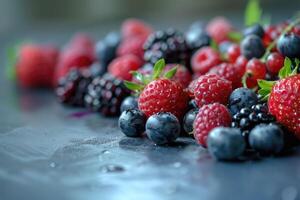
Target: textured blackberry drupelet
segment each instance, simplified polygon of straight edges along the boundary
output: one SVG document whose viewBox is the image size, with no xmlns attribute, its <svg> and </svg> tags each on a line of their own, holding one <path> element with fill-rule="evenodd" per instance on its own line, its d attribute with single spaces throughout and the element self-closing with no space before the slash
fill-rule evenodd
<svg viewBox="0 0 300 200">
<path fill-rule="evenodd" d="M 86 94 L 84 99 L 85 103 L 86 106 L 94 111 L 99 112 L 105 116 L 115 116 L 119 114 L 120 112 L 120 106 L 124 98 L 128 96 L 130 92 L 124 85 L 122 81 L 115 78 L 109 74 L 106 74 L 102 76 L 104 77 L 96 77 L 89 85 L 87 89 L 87 94 Z"/>
<path fill-rule="evenodd" d="M 91 73 L 87 70 L 72 69 L 67 75 L 67 76 L 60 79 L 59 83 L 56 89 L 56 94 L 60 102 L 61 102 L 68 105 L 82 107 L 84 106 L 84 97 L 86 93 L 87 86 L 91 83 L 92 79 Z"/>
<path fill-rule="evenodd" d="M 160 59 L 163 58 L 165 59 L 166 63 L 173 63 L 182 64 L 189 68 L 190 68 L 190 54 L 191 54 L 186 41 L 183 34 L 172 29 L 169 29 L 165 31 L 158 31 L 149 36 L 144 45 L 144 57 L 145 61 L 154 64 Z"/>
<path fill-rule="evenodd" d="M 268 112 L 268 108 L 266 103 L 257 103 L 259 104 L 252 105 L 251 108 L 245 107 L 241 109 L 240 110 L 240 111 L 233 115 L 231 127 L 236 128 L 240 128 L 244 137 L 248 142 L 248 136 L 250 131 L 257 125 L 262 123 L 267 124 L 274 122 L 275 122 L 275 118 L 269 113 Z"/>
</svg>

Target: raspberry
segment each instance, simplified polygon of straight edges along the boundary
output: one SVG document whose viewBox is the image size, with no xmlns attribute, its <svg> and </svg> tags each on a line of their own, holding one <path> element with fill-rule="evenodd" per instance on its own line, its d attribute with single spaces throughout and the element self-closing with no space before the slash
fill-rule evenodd
<svg viewBox="0 0 300 200">
<path fill-rule="evenodd" d="M 232 85 L 233 89 L 237 88 L 242 86 L 241 82 L 242 76 L 240 72 L 239 71 L 240 69 L 233 64 L 227 63 L 223 63 L 221 64 L 216 66 L 212 68 L 209 72 L 209 74 L 215 74 L 227 80 L 232 82 Z"/>
<path fill-rule="evenodd" d="M 109 73 L 110 73 L 117 78 L 121 79 L 122 80 L 131 80 L 132 78 L 132 74 L 129 72 L 134 71 L 140 68 L 142 64 L 142 62 L 137 56 L 130 54 L 116 58 L 109 64 L 108 69 Z"/>
<path fill-rule="evenodd" d="M 33 44 L 25 44 L 20 48 L 18 58 L 16 65 L 16 70 L 18 81 L 20 86 L 28 88 L 39 87 L 53 87 L 53 79 L 58 53 L 57 49 L 53 48 L 54 47 L 41 46 Z"/>
<path fill-rule="evenodd" d="M 195 80 L 192 80 L 188 86 L 187 90 L 189 94 L 190 97 L 193 98 L 194 98 L 194 93 L 197 81 L 197 79 L 193 79 Z"/>
<path fill-rule="evenodd" d="M 197 142 L 203 146 L 203 147 L 207 147 L 206 142 L 209 132 L 213 129 L 217 127 L 223 126 L 224 127 L 229 127 L 231 122 L 231 116 L 228 110 L 224 105 L 218 103 L 214 103 L 212 104 L 206 105 L 200 108 L 198 113 L 194 122 L 194 136 Z"/>
<path fill-rule="evenodd" d="M 196 82 L 195 84 L 194 93 L 196 102 L 199 108 L 203 106 L 204 105 L 217 102 L 223 104 L 227 104 L 228 100 L 229 97 L 232 91 L 232 82 L 222 78 L 217 75 L 213 74 L 208 74 L 210 75 L 204 75 L 199 77 Z"/>
<path fill-rule="evenodd" d="M 134 37 L 131 37 L 127 39 L 124 39 L 120 44 L 117 50 L 117 56 L 121 56 L 129 54 L 133 54 L 137 56 L 141 59 L 143 59 L 144 52 L 143 47 L 143 45 L 147 37 L 143 36 L 138 36 Z"/>
<path fill-rule="evenodd" d="M 246 68 L 246 73 L 248 73 L 249 74 L 246 80 L 247 85 L 249 88 L 253 88 L 253 87 L 257 86 L 257 80 L 260 79 L 264 79 L 266 75 L 266 69 L 265 64 L 260 61 L 259 59 L 253 58 L 247 63 Z"/>
<path fill-rule="evenodd" d="M 60 78 L 64 77 L 72 68 L 82 69 L 84 68 L 88 68 L 94 61 L 94 57 L 88 50 L 79 48 L 66 48 L 62 53 L 59 59 L 55 74 L 55 80 L 56 84 L 58 82 Z"/>
<path fill-rule="evenodd" d="M 206 28 L 206 30 L 211 37 L 218 43 L 220 43 L 223 41 L 228 40 L 228 33 L 232 31 L 233 29 L 233 28 L 229 21 L 223 17 L 216 17 L 210 21 Z"/>
<path fill-rule="evenodd" d="M 147 24 L 146 25 L 143 21 L 136 19 L 128 19 L 124 21 L 121 28 L 121 31 L 123 38 L 126 38 L 140 36 L 146 36 L 150 35 L 153 31 L 151 27 Z"/>
<path fill-rule="evenodd" d="M 228 50 L 227 55 L 228 60 L 230 63 L 234 63 L 241 54 L 240 47 L 236 44 L 234 44 L 230 46 Z"/>
<path fill-rule="evenodd" d="M 185 112 L 188 107 L 188 101 L 189 99 L 187 93 L 183 89 L 180 84 L 177 83 L 168 79 L 159 79 L 151 82 L 146 86 L 140 95 L 138 101 L 138 105 L 140 110 L 148 117 L 159 112 L 169 112 L 173 114 L 180 119 L 182 118 Z"/>
<path fill-rule="evenodd" d="M 74 36 L 73 37 L 69 43 L 67 48 L 78 48 L 87 50 L 93 52 L 94 48 L 94 42 L 90 36 L 84 33 L 79 33 Z"/>
<path fill-rule="evenodd" d="M 207 73 L 213 66 L 217 65 L 221 62 L 221 58 L 218 52 L 217 52 L 210 47 L 206 47 L 199 49 L 192 57 L 192 58 L 191 62 L 194 73 L 201 74 L 199 75 Z"/>
<path fill-rule="evenodd" d="M 177 66 L 177 71 L 173 78 L 170 80 L 172 80 L 179 83 L 184 88 L 188 87 L 189 84 L 192 79 L 192 76 L 188 69 L 182 65 L 174 64 L 167 64 L 164 70 L 165 71 L 167 71 L 171 69 L 176 66 Z"/>
<path fill-rule="evenodd" d="M 279 74 L 278 73 L 279 71 L 282 67 L 284 63 L 284 58 L 280 53 L 274 52 L 275 53 L 271 53 L 268 57 L 266 63 L 266 65 L 268 72 L 272 74 L 273 75 Z"/>
</svg>

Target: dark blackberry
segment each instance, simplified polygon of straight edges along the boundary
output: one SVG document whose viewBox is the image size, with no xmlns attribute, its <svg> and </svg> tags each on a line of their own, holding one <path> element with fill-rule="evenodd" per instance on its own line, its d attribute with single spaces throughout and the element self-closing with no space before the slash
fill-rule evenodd
<svg viewBox="0 0 300 200">
<path fill-rule="evenodd" d="M 104 77 L 98 77 L 94 78 L 92 82 L 89 85 L 87 89 L 87 93 L 84 98 L 86 106 L 94 111 L 99 112 L 105 116 L 115 116 L 119 114 L 120 112 L 120 106 L 124 98 L 126 98 L 130 93 L 130 92 L 124 85 L 122 81 L 115 78 L 109 74 L 106 74 L 102 76 Z"/>
<path fill-rule="evenodd" d="M 186 41 L 183 34 L 172 29 L 169 29 L 165 31 L 158 31 L 150 35 L 144 45 L 144 52 L 145 50 L 144 57 L 145 61 L 154 64 L 160 59 L 163 58 L 165 59 L 166 63 L 173 63 L 182 64 L 189 68 L 190 66 L 190 51 L 189 49 Z"/>
<path fill-rule="evenodd" d="M 275 122 L 275 118 L 269 113 L 268 112 L 268 108 L 266 103 L 258 103 L 254 105 L 253 105 L 249 108 L 250 107 L 245 107 L 241 109 L 237 113 L 232 116 L 232 122 L 231 127 L 236 128 L 240 128 L 244 137 L 245 137 L 246 141 L 248 141 L 248 136 L 250 131 L 257 125 L 262 123 L 267 124 Z"/>
<path fill-rule="evenodd" d="M 66 76 L 59 80 L 59 83 L 56 89 L 56 94 L 60 102 L 72 106 L 84 107 L 84 97 L 86 93 L 86 90 L 88 86 L 91 82 L 92 81 L 92 77 L 89 71 L 87 70 L 72 69 Z"/>
</svg>

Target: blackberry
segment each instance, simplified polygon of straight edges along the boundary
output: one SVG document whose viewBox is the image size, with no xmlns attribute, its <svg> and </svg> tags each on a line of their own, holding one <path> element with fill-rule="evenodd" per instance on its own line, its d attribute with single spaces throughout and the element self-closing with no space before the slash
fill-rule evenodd
<svg viewBox="0 0 300 200">
<path fill-rule="evenodd" d="M 87 107 L 96 112 L 99 112 L 105 116 L 117 116 L 120 112 L 120 106 L 122 102 L 131 92 L 126 88 L 121 80 L 115 78 L 109 74 L 104 74 L 103 77 L 98 77 L 94 78 L 87 88 L 87 92 L 84 98 L 85 104 Z"/>
<path fill-rule="evenodd" d="M 59 80 L 58 86 L 57 86 L 56 90 L 56 94 L 60 102 L 72 106 L 84 107 L 84 97 L 86 93 L 86 90 L 88 86 L 91 82 L 92 81 L 92 77 L 89 71 L 87 70 L 72 69 L 66 76 Z"/>
<path fill-rule="evenodd" d="M 248 107 L 241 108 L 237 113 L 233 115 L 231 127 L 236 128 L 240 128 L 245 139 L 248 140 L 248 136 L 250 131 L 257 125 L 262 123 L 267 124 L 274 122 L 275 122 L 275 117 L 268 113 L 268 108 L 266 103 L 258 103 L 256 104 L 251 106 L 250 108 Z"/>
<path fill-rule="evenodd" d="M 190 54 L 191 54 L 186 41 L 183 34 L 172 29 L 169 29 L 165 31 L 158 31 L 150 35 L 146 41 L 144 45 L 144 60 L 154 65 L 159 59 L 164 58 L 167 63 L 173 63 L 182 64 L 189 68 L 190 68 Z"/>
</svg>

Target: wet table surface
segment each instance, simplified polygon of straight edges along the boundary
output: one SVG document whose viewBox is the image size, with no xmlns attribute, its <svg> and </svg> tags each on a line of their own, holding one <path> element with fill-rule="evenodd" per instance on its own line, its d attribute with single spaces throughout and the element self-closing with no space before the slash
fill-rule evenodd
<svg viewBox="0 0 300 200">
<path fill-rule="evenodd" d="M 229 163 L 217 162 L 210 158 L 206 151 L 189 138 L 180 138 L 176 144 L 168 147 L 158 147 L 145 138 L 127 138 L 117 129 L 117 119 L 103 118 L 96 114 L 89 113 L 83 110 L 64 107 L 57 102 L 51 91 L 22 91 L 18 89 L 10 82 L 4 79 L 4 45 L 0 49 L 1 53 L 0 88 L 0 200 L 28 199 L 32 200 L 63 199 L 71 200 L 84 199 L 99 199 L 103 200 L 130 199 L 128 200 L 141 199 L 145 200 L 152 199 L 192 199 L 215 200 L 223 199 L 238 200 L 254 200 L 278 199 L 289 200 L 300 199 L 300 151 L 288 156 L 236 163 Z M 58 41 L 63 41 L 70 35 L 66 35 L 59 38 L 48 38 Z M 32 37 L 42 38 L 40 31 Z"/>
</svg>

